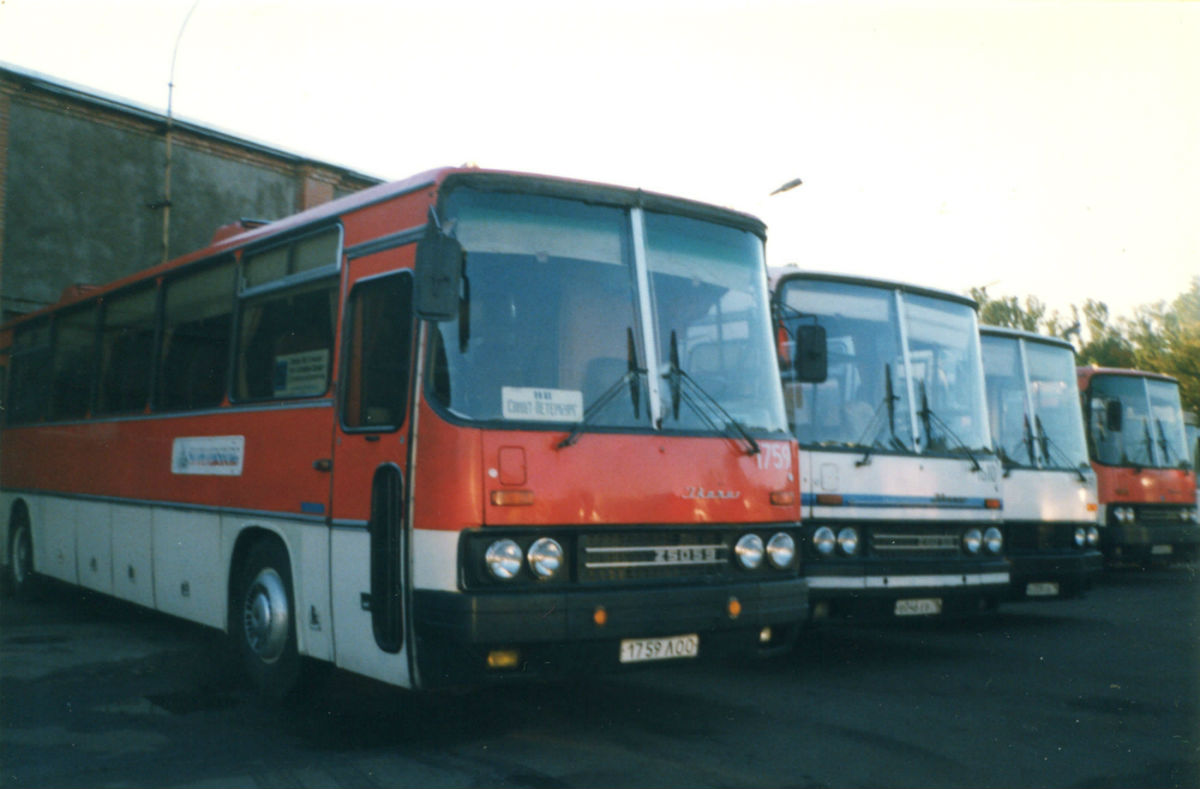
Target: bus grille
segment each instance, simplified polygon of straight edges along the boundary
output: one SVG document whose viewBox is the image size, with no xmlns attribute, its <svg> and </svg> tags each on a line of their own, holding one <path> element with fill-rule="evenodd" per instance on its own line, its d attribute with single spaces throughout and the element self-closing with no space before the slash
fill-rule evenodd
<svg viewBox="0 0 1200 789">
<path fill-rule="evenodd" d="M 644 580 L 689 579 L 727 575 L 731 572 L 730 536 L 720 531 L 644 531 L 587 534 L 580 538 L 578 557 L 579 564 L 577 576 L 581 582 L 599 583 Z"/>
<path fill-rule="evenodd" d="M 917 558 L 956 555 L 960 552 L 960 540 L 959 529 L 934 529 L 918 531 L 891 529 L 880 531 L 873 531 L 871 535 L 871 550 L 876 555 Z"/>
<path fill-rule="evenodd" d="M 1184 522 L 1182 518 L 1183 513 L 1189 508 L 1182 506 L 1142 506 L 1137 508 L 1137 522 L 1148 527 L 1168 525 L 1177 525 Z"/>
</svg>

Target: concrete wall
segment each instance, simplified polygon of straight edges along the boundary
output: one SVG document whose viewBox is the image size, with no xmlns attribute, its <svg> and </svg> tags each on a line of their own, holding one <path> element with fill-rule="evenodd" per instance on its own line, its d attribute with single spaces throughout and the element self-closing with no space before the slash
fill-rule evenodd
<svg viewBox="0 0 1200 789">
<path fill-rule="evenodd" d="M 162 241 L 166 118 L 155 113 L 33 75 L 0 67 L 0 301 L 5 319 L 57 301 L 64 287 L 80 283 L 101 284 L 155 264 L 163 259 Z M 379 182 L 373 178 L 246 141 L 192 124 L 175 122 L 171 132 L 171 196 L 168 250 L 171 258 L 206 245 L 217 227 L 239 218 L 273 220 Z"/>
</svg>

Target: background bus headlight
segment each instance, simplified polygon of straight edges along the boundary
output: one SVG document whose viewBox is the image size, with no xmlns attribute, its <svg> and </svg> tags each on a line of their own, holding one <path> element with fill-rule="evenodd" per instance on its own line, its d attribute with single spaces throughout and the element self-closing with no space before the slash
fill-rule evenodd
<svg viewBox="0 0 1200 789">
<path fill-rule="evenodd" d="M 561 546 L 556 540 L 549 538 L 540 538 L 533 543 L 528 552 L 526 557 L 530 568 L 538 578 L 551 578 L 558 572 L 562 565 L 563 555 L 563 550 Z"/>
<path fill-rule="evenodd" d="M 508 539 L 501 539 L 491 544 L 485 554 L 485 563 L 491 575 L 500 580 L 509 580 L 515 577 L 520 571 L 523 556 L 520 548 L 515 541 Z"/>
<path fill-rule="evenodd" d="M 1114 508 L 1114 517 L 1118 524 L 1126 525 L 1134 523 L 1135 518 L 1134 509 L 1131 507 L 1119 506 Z"/>
<path fill-rule="evenodd" d="M 745 569 L 756 569 L 763 563 L 764 547 L 761 538 L 755 534 L 744 534 L 737 542 L 735 546 L 735 552 L 739 562 Z"/>
<path fill-rule="evenodd" d="M 1077 547 L 1084 547 L 1087 541 L 1087 530 L 1082 527 L 1077 527 L 1074 532 L 1074 542 Z"/>
<path fill-rule="evenodd" d="M 999 555 L 1003 548 L 1004 539 L 1002 531 L 996 527 L 990 527 L 983 533 L 983 540 L 984 546 L 988 552 L 994 555 Z"/>
<path fill-rule="evenodd" d="M 857 530 L 852 527 L 847 527 L 840 530 L 837 536 L 838 545 L 844 554 L 848 556 L 854 555 L 857 551 L 859 539 Z"/>
<path fill-rule="evenodd" d="M 1098 527 L 1094 526 L 1090 526 L 1087 530 L 1086 540 L 1089 547 L 1098 547 L 1100 540 L 1100 536 Z"/>
<path fill-rule="evenodd" d="M 963 546 L 968 553 L 973 554 L 979 553 L 982 543 L 982 535 L 979 529 L 971 528 L 963 535 Z"/>
<path fill-rule="evenodd" d="M 826 526 L 822 526 L 815 531 L 812 538 L 814 546 L 818 553 L 825 556 L 832 554 L 836 544 L 836 538 L 832 529 Z"/>
<path fill-rule="evenodd" d="M 772 536 L 766 546 L 767 557 L 771 565 L 778 569 L 784 569 L 791 565 L 795 555 L 795 542 L 789 534 L 781 532 Z"/>
</svg>

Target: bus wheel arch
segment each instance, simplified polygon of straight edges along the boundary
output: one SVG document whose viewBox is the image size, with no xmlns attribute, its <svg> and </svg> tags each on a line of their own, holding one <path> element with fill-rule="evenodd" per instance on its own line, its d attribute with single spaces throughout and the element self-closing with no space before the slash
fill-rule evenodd
<svg viewBox="0 0 1200 789">
<path fill-rule="evenodd" d="M 6 593 L 21 598 L 27 598 L 36 590 L 37 578 L 34 568 L 32 531 L 28 508 L 23 500 L 18 500 L 13 504 L 6 533 L 7 545 L 7 566 L 4 575 L 4 584 Z"/>
<path fill-rule="evenodd" d="M 239 535 L 231 565 L 228 631 L 243 668 L 259 692 L 265 697 L 281 701 L 293 692 L 300 682 L 302 663 L 298 653 L 295 596 L 289 551 L 279 536 L 266 530 L 252 529 Z"/>
</svg>

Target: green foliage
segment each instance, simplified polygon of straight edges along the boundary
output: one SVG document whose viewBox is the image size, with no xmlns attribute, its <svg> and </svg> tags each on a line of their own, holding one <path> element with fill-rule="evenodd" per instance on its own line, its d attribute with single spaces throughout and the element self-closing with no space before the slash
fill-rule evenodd
<svg viewBox="0 0 1200 789">
<path fill-rule="evenodd" d="M 1105 303 L 1089 299 L 1080 307 L 1072 306 L 1070 320 L 1055 311 L 1048 312 L 1046 305 L 1030 295 L 1022 302 L 1015 297 L 993 298 L 987 294 L 986 287 L 972 288 L 969 295 L 980 304 L 980 323 L 1025 330 L 1068 339 L 1075 345 L 1079 364 L 1140 369 L 1171 375 L 1179 380 L 1184 410 L 1200 413 L 1200 276 L 1193 278 L 1190 289 L 1180 295 L 1170 304 L 1163 302 L 1137 307 L 1132 319 L 1112 318 Z"/>
</svg>

